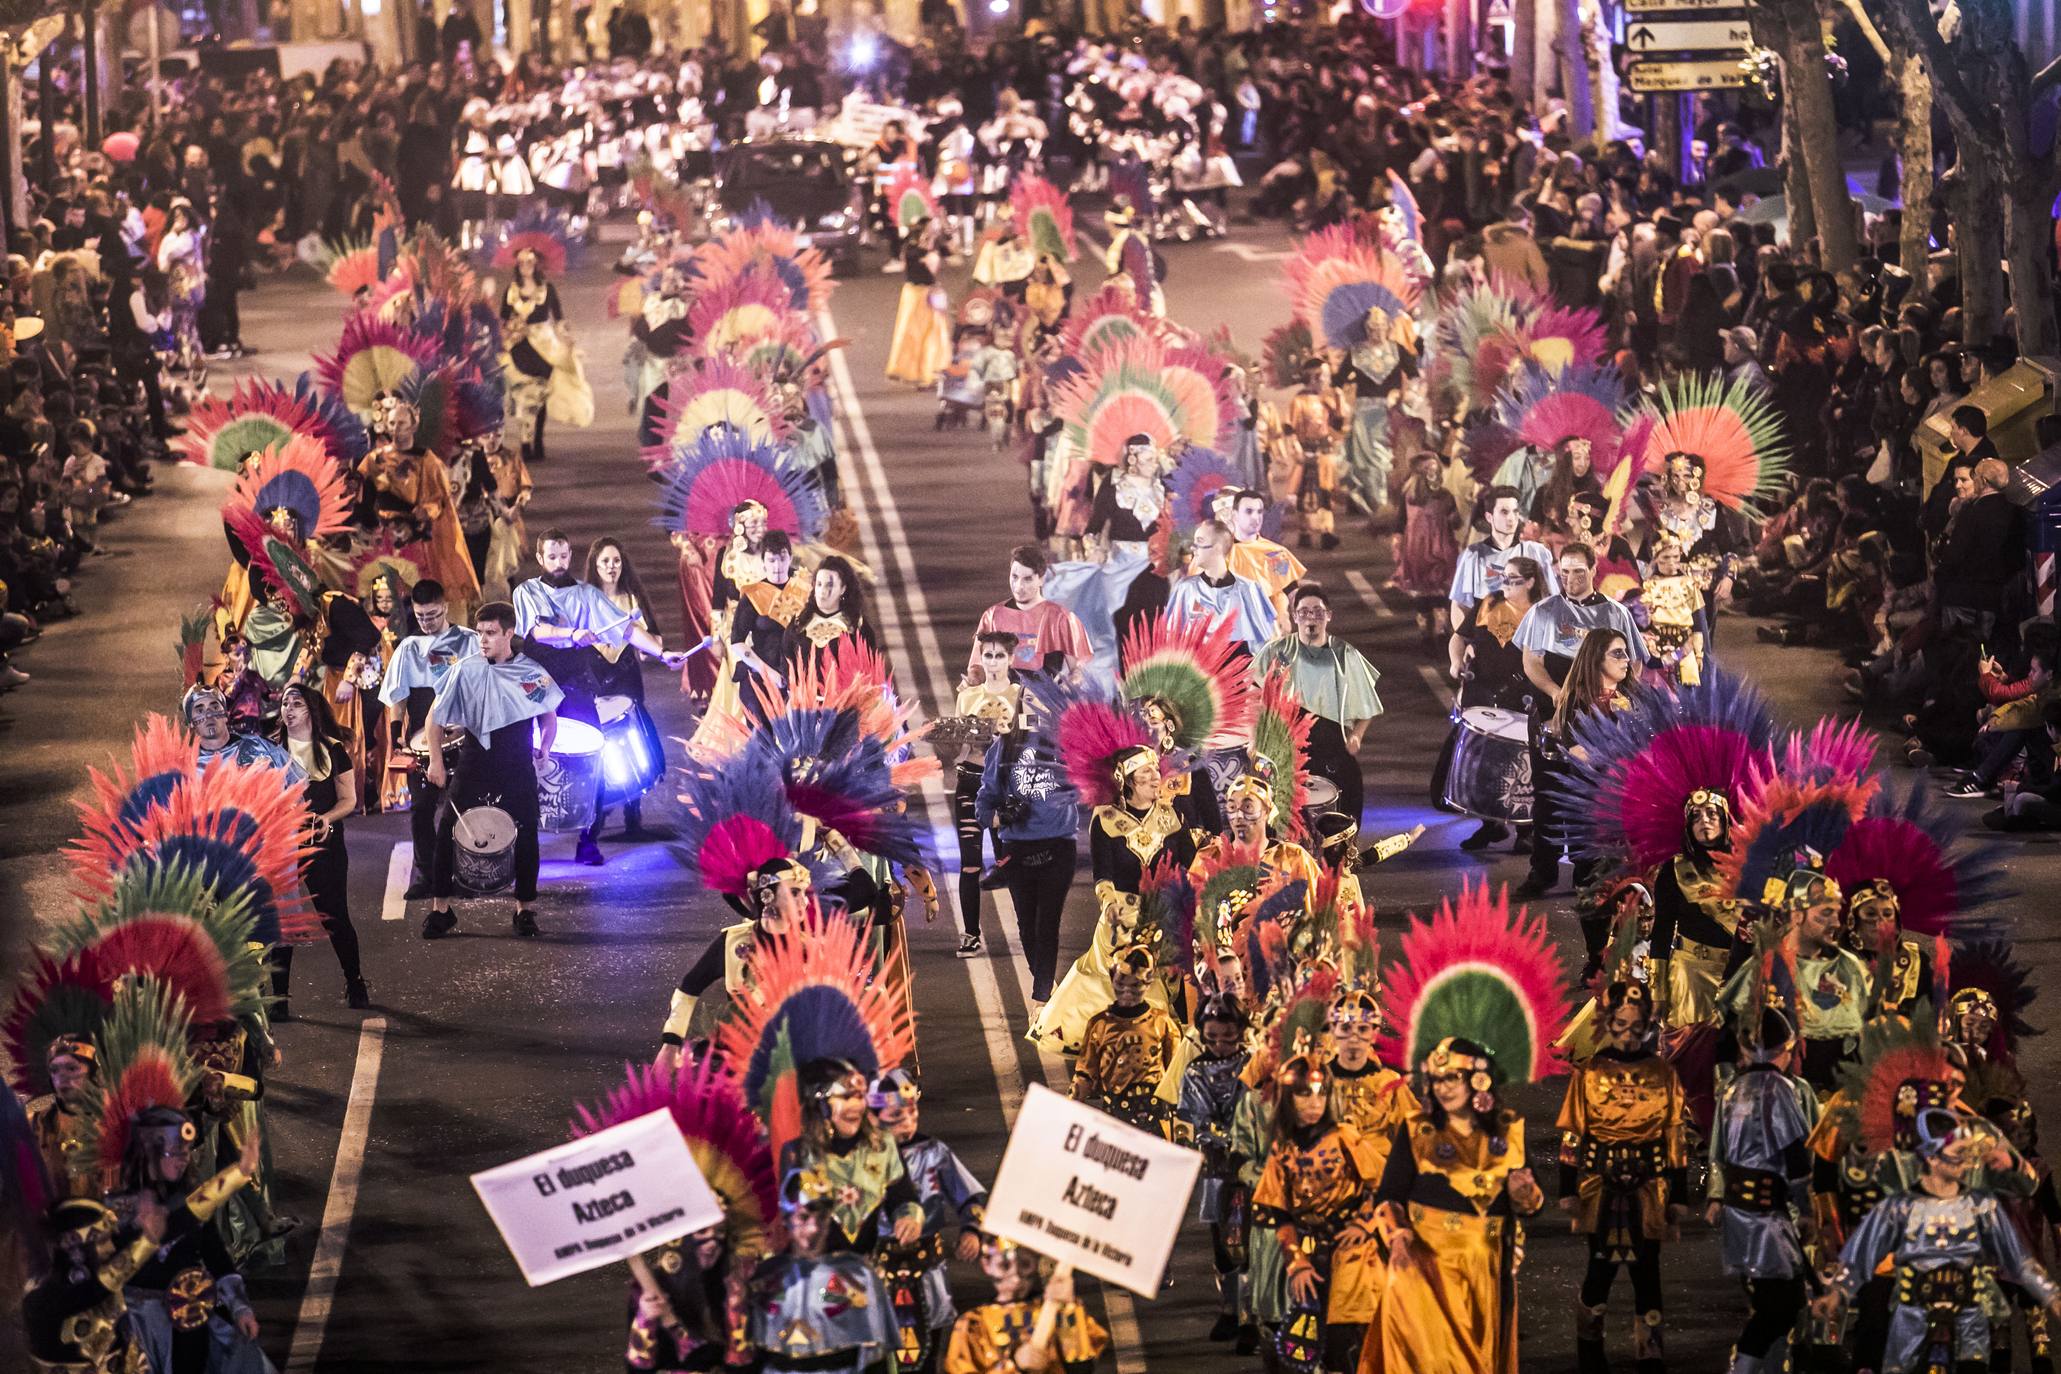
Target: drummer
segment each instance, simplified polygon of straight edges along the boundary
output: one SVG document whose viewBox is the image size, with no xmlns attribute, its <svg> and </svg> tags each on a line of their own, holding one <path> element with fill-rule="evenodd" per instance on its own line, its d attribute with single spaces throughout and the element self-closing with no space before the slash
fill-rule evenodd
<svg viewBox="0 0 2061 1374">
<path fill-rule="evenodd" d="M 422 737 L 430 707 L 456 662 L 479 653 L 479 635 L 471 629 L 450 624 L 445 590 L 437 580 L 424 577 L 409 591 L 409 600 L 419 632 L 400 640 L 385 672 L 378 694 L 395 734 L 395 754 L 404 748 L 415 756 L 409 776 L 412 844 L 412 866 L 405 900 L 420 900 L 430 895 L 429 874 L 435 849 L 436 816 L 443 799 L 443 790 L 427 779 L 428 746 Z"/>
<path fill-rule="evenodd" d="M 494 602 L 481 607 L 476 616 L 480 653 L 459 661 L 448 674 L 431 707 L 425 726 L 429 761 L 424 774 L 431 784 L 446 791 L 437 815 L 432 880 L 433 905 L 422 926 L 423 939 L 448 937 L 458 925 L 450 904 L 455 890 L 454 832 L 459 819 L 476 808 L 498 808 L 514 823 L 513 850 L 517 906 L 512 927 L 517 937 L 535 937 L 539 929 L 530 905 L 536 898 L 539 866 L 539 796 L 535 764 L 549 755 L 556 737 L 561 691 L 540 664 L 516 651 L 516 610 L 506 602 Z M 444 729 L 462 730 L 472 737 L 453 775 L 447 772 Z"/>
<path fill-rule="evenodd" d="M 1335 808 L 1358 824 L 1366 799 L 1364 782 L 1357 756 L 1370 721 L 1384 710 L 1377 691 L 1379 671 L 1358 649 L 1331 635 L 1332 607 L 1322 585 L 1306 580 L 1295 585 L 1286 596 L 1293 630 L 1270 641 L 1255 658 L 1254 676 L 1261 681 L 1274 671 L 1287 671 L 1291 695 L 1313 720 L 1309 742 L 1309 772 L 1330 782 L 1339 791 Z"/>
<path fill-rule="evenodd" d="M 1514 642 L 1515 629 L 1540 595 L 1548 576 L 1542 563 L 1528 556 L 1511 556 L 1504 565 L 1500 588 L 1472 606 L 1467 620 L 1452 636 L 1453 653 L 1452 674 L 1460 683 L 1457 706 L 1461 714 L 1481 708 L 1523 713 L 1539 693 L 1524 673 L 1523 649 Z M 1476 831 L 1459 843 L 1462 850 L 1479 851 L 1511 837 L 1511 825 L 1502 819 L 1484 818 Z M 1433 788 L 1434 796 L 1447 795 L 1447 769 L 1462 726 L 1456 722 L 1440 761 L 1440 775 Z M 1518 825 L 1516 847 L 1522 853 L 1529 845 L 1529 825 Z M 1528 788 L 1523 791 L 1528 805 Z"/>
</svg>

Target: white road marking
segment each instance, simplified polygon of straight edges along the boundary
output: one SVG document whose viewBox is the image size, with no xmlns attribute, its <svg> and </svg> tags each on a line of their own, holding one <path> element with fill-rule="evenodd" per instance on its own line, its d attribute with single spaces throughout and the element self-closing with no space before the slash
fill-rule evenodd
<svg viewBox="0 0 2061 1374">
<path fill-rule="evenodd" d="M 1378 619 L 1387 619 L 1395 614 L 1363 572 L 1357 569 L 1349 569 L 1346 573 L 1346 579 L 1361 599 L 1370 609 Z"/>
<path fill-rule="evenodd" d="M 1445 709 L 1452 711 L 1456 701 L 1454 689 L 1447 681 L 1442 671 L 1434 665 L 1421 663 L 1416 665 L 1418 671 L 1434 695 Z"/>
<path fill-rule="evenodd" d="M 390 855 L 381 908 L 381 920 L 396 921 L 404 919 L 406 913 L 404 895 L 408 885 L 413 864 L 413 840 L 402 840 L 395 844 Z"/>
<path fill-rule="evenodd" d="M 1293 256 L 1292 251 L 1259 249 L 1247 244 L 1224 239 L 1214 244 L 1214 251 L 1233 254 L 1249 264 L 1260 264 L 1284 261 Z"/>
<path fill-rule="evenodd" d="M 833 413 L 850 441 L 840 452 L 855 453 L 865 484 L 847 484 L 847 493 L 861 507 L 855 511 L 866 556 L 880 582 L 877 600 L 889 645 L 901 644 L 901 662 L 919 672 L 932 701 L 942 703 L 956 699 L 901 518 L 862 410 L 842 349 L 829 354 L 831 383 L 838 399 Z M 993 959 L 964 959 L 980 1019 L 1007 1128 L 1013 1129 L 1024 1093 L 1013 1025 L 1001 995 Z M 1145 1374 L 1147 1367 L 1132 1295 L 1107 1284 L 1101 1287 L 1119 1374 Z M 940 838 L 941 858 L 955 854 L 956 831 L 941 779 L 934 779 L 923 788 L 933 835 Z M 1013 914 L 1005 893 L 997 893 L 998 932 L 1006 962 L 1014 968 L 1026 1008 L 1030 1001 L 1027 965 L 1015 953 L 1007 929 Z M 898 570 L 909 626 L 887 580 L 879 546 L 864 506 L 870 500 Z M 1043 1077 L 1056 1090 L 1066 1092 L 1068 1076 L 1059 1055 L 1039 1049 Z M 956 875 L 948 865 L 938 875 L 949 890 L 950 909 L 958 911 Z M 828 311 L 817 317 L 822 337 L 840 337 Z M 910 625 L 918 642 L 909 644 Z"/>
<path fill-rule="evenodd" d="M 387 1024 L 385 1017 L 369 1017 L 362 1023 L 355 1068 L 322 1222 L 284 1373 L 307 1374 L 315 1368 L 325 1336 L 357 1200 L 373 1103 L 383 1054 L 383 1042 Z"/>
</svg>

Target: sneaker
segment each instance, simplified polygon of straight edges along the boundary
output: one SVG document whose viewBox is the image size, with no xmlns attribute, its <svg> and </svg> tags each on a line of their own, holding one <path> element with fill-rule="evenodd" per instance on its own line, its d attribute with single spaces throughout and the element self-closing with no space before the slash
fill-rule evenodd
<svg viewBox="0 0 2061 1374">
<path fill-rule="evenodd" d="M 457 921 L 454 913 L 447 909 L 440 910 L 434 909 L 425 916 L 421 929 L 422 938 L 428 940 L 444 938 L 450 935 L 457 927 Z"/>
<path fill-rule="evenodd" d="M 598 867 L 604 865 L 606 861 L 597 843 L 590 837 L 582 837 L 576 849 L 575 862 L 582 865 Z"/>
<path fill-rule="evenodd" d="M 1988 789 L 1972 779 L 1961 782 L 1945 790 L 1945 795 L 1950 798 L 1959 799 L 1978 799 L 1988 795 Z"/>
<path fill-rule="evenodd" d="M 10 689 L 21 686 L 32 680 L 31 675 L 7 664 L 0 664 L 0 689 Z"/>
<path fill-rule="evenodd" d="M 367 984 L 361 979 L 347 980 L 346 991 L 346 1000 L 349 1007 L 356 1010 L 364 1010 L 370 1008 L 369 990 Z"/>
<path fill-rule="evenodd" d="M 1483 849 L 1507 837 L 1510 831 L 1503 823 L 1495 821 L 1483 821 L 1477 830 L 1460 842 L 1458 847 L 1462 850 L 1471 852 Z"/>
<path fill-rule="evenodd" d="M 512 922 L 513 933 L 519 938 L 535 938 L 539 933 L 539 927 L 533 912 L 527 908 L 519 908 L 514 914 Z"/>
<path fill-rule="evenodd" d="M 957 951 L 957 957 L 965 959 L 979 956 L 983 951 L 983 944 L 982 937 L 978 934 L 968 934 L 963 936 Z"/>
</svg>

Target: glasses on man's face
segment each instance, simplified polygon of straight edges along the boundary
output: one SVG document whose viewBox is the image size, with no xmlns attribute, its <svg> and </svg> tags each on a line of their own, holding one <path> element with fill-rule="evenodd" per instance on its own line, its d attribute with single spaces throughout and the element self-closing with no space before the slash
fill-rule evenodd
<svg viewBox="0 0 2061 1374">
<path fill-rule="evenodd" d="M 1327 620 L 1332 617 L 1329 609 L 1319 605 L 1300 608 L 1295 612 L 1295 619 L 1305 621 L 1316 621 Z"/>
</svg>

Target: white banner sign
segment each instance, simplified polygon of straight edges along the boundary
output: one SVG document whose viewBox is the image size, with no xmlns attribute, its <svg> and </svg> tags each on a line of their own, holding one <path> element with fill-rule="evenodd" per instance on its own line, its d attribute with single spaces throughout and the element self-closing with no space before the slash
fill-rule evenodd
<svg viewBox="0 0 2061 1374">
<path fill-rule="evenodd" d="M 1155 1298 L 1201 1165 L 1201 1154 L 1133 1127 L 1034 1083 L 1028 1090 L 984 1213 L 986 1229 L 1149 1299 Z"/>
<path fill-rule="evenodd" d="M 536 1286 L 608 1264 L 722 1221 L 724 1209 L 701 1174 L 668 1112 L 661 1110 L 472 1176 L 473 1185 L 530 1285 Z"/>
</svg>

